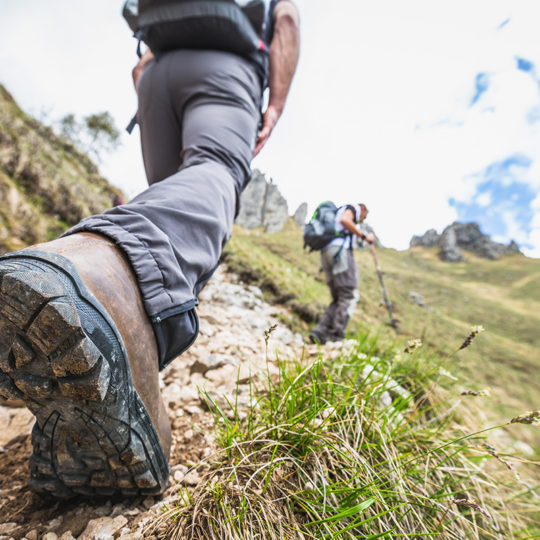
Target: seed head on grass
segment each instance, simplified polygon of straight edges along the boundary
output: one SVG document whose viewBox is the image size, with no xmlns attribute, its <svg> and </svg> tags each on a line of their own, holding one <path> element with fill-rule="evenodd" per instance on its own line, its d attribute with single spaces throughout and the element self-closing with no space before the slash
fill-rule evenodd
<svg viewBox="0 0 540 540">
<path fill-rule="evenodd" d="M 484 330 L 483 326 L 479 325 L 472 327 L 471 332 L 467 337 L 458 350 L 461 350 L 467 348 L 472 342 L 475 337 L 480 333 L 484 331 Z"/>
<path fill-rule="evenodd" d="M 489 454 L 507 467 L 513 473 L 515 477 L 518 482 L 524 485 L 531 491 L 530 485 L 522 480 L 518 472 L 514 466 L 499 455 L 496 450 L 491 444 L 487 443 L 483 443 L 482 446 L 486 449 Z"/>
<path fill-rule="evenodd" d="M 408 340 L 407 346 L 404 350 L 404 354 L 405 353 L 409 354 L 416 350 L 422 347 L 422 341 L 419 339 Z"/>
<path fill-rule="evenodd" d="M 478 504 L 478 503 L 471 499 L 453 499 L 451 502 L 458 505 L 463 506 L 469 507 L 474 509 L 485 515 L 486 517 L 491 518 L 490 514 Z"/>
<path fill-rule="evenodd" d="M 462 392 L 461 393 L 462 396 L 470 396 L 483 397 L 487 397 L 491 394 L 489 389 L 484 389 L 482 390 L 476 391 L 470 390 L 466 390 Z"/>
<path fill-rule="evenodd" d="M 482 446 L 486 449 L 489 454 L 503 464 L 510 470 L 511 470 L 519 481 L 521 481 L 519 474 L 513 465 L 501 457 L 497 452 L 495 448 L 491 444 L 487 443 L 483 443 Z"/>
<path fill-rule="evenodd" d="M 540 409 L 535 411 L 531 411 L 522 415 L 517 416 L 511 419 L 508 423 L 510 424 L 517 423 L 534 425 L 540 428 Z"/>
<path fill-rule="evenodd" d="M 273 324 L 275 325 L 269 326 L 271 327 L 264 331 L 265 338 L 265 342 L 266 346 L 268 346 L 268 342 L 271 335 L 277 328 L 277 324 Z"/>
</svg>

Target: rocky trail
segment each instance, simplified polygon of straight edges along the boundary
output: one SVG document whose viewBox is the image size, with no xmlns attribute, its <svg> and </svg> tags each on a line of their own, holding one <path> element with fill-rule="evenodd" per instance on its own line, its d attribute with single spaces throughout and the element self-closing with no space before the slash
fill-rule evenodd
<svg viewBox="0 0 540 540">
<path fill-rule="evenodd" d="M 250 402 L 250 385 L 261 384 L 268 373 L 276 373 L 276 351 L 284 358 L 302 354 L 304 345 L 301 337 L 281 324 L 271 333 L 266 354 L 265 331 L 277 323 L 282 307 L 266 304 L 258 287 L 242 285 L 234 275 L 221 268 L 201 294 L 199 307 L 200 333 L 197 342 L 184 354 L 165 369 L 161 378 L 162 391 L 173 428 L 170 486 L 162 497 L 108 500 L 75 500 L 65 501 L 47 500 L 30 492 L 26 486 L 29 477 L 28 460 L 31 450 L 30 432 L 35 418 L 24 408 L 0 406 L 0 539 L 57 540 L 97 540 L 150 538 L 149 527 L 162 512 L 163 506 L 176 495 L 180 487 L 196 486 L 201 480 L 198 465 L 216 451 L 213 416 L 201 394 L 205 392 L 225 410 L 230 410 L 226 400 L 238 403 L 239 415 L 245 414 Z M 311 346 L 304 349 L 314 355 L 317 350 Z"/>
</svg>

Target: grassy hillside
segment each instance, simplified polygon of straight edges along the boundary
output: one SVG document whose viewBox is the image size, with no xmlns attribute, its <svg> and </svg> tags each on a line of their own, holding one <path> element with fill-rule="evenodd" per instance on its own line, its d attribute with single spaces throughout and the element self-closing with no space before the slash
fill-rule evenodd
<svg viewBox="0 0 540 540">
<path fill-rule="evenodd" d="M 27 245 L 54 238 L 83 217 L 97 213 L 111 207 L 114 196 L 121 193 L 100 176 L 94 163 L 67 141 L 55 135 L 52 130 L 24 113 L 4 87 L 0 83 L 0 253 L 21 248 Z"/>
<path fill-rule="evenodd" d="M 349 327 L 351 334 L 366 331 L 377 336 L 382 347 L 416 338 L 422 339 L 425 349 L 441 356 L 450 354 L 474 325 L 482 325 L 486 330 L 465 357 L 458 353 L 446 367 L 458 380 L 458 385 L 465 390 L 490 389 L 487 411 L 489 421 L 500 422 L 525 410 L 540 408 L 539 394 L 540 344 L 540 261 L 515 254 L 492 262 L 467 253 L 467 261 L 453 264 L 439 261 L 435 249 L 416 248 L 402 252 L 382 248 L 377 250 L 379 262 L 383 270 L 385 283 L 398 323 L 397 335 L 388 324 L 389 319 L 371 253 L 367 250 L 357 250 L 355 254 L 361 276 L 359 305 Z M 319 254 L 302 251 L 301 231 L 291 222 L 282 233 L 268 234 L 238 228 L 226 249 L 226 260 L 244 279 L 258 283 L 271 299 L 288 304 L 293 310 L 292 325 L 305 333 L 330 300 L 323 273 L 319 271 Z M 538 451 L 540 447 L 540 430 L 516 430 L 519 437 Z M 410 291 L 420 294 L 425 302 L 423 308 L 410 298 Z"/>
</svg>

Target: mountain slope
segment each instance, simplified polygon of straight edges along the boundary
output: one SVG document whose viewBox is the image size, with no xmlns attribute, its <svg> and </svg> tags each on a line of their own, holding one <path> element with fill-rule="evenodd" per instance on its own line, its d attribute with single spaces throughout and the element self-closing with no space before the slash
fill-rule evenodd
<svg viewBox="0 0 540 540">
<path fill-rule="evenodd" d="M 4 87 L 0 84 L 0 254 L 38 242 L 53 238 L 86 216 L 101 212 L 111 206 L 114 196 L 121 193 L 99 175 L 97 167 L 83 154 L 67 141 L 55 135 L 53 131 L 22 111 Z"/>
<path fill-rule="evenodd" d="M 161 373 L 161 385 L 173 431 L 171 484 L 163 499 L 71 501 L 61 504 L 32 495 L 27 486 L 32 416 L 25 410 L 0 406 L 0 494 L 0 537 L 107 538 L 313 538 L 382 538 L 439 536 L 443 538 L 516 538 L 537 533 L 538 509 L 532 485 L 537 465 L 529 462 L 538 431 L 534 426 L 506 425 L 503 430 L 476 432 L 537 408 L 539 261 L 512 256 L 493 263 L 469 257 L 467 262 L 453 265 L 440 262 L 432 250 L 378 250 L 387 286 L 399 323 L 399 335 L 387 326 L 388 318 L 370 253 L 356 252 L 362 278 L 360 288 L 361 302 L 349 329 L 356 339 L 321 347 L 303 345 L 302 338 L 329 300 L 316 253 L 303 253 L 301 231 L 291 222 L 282 233 L 269 234 L 237 228 L 223 258 L 244 282 L 220 269 L 200 296 L 200 336 L 195 345 Z M 98 176 L 96 167 L 78 151 L 20 110 L 6 91 L 0 87 L 0 252 L 54 236 L 83 216 L 108 207 L 116 191 Z M 466 351 L 454 354 L 476 323 L 487 328 Z M 478 390 L 492 385 L 491 397 L 461 396 L 461 392 Z M 269 300 L 287 307 L 266 305 L 259 290 L 245 282 L 258 283 Z M 422 338 L 423 348 L 406 344 L 412 338 Z M 538 422 L 538 413 L 521 418 L 524 423 Z"/>
<path fill-rule="evenodd" d="M 402 343 L 414 338 L 421 338 L 425 348 L 441 356 L 451 354 L 474 325 L 481 325 L 487 330 L 478 339 L 473 349 L 467 352 L 466 361 L 458 354 L 452 361 L 451 369 L 465 389 L 491 388 L 490 407 L 491 421 L 497 421 L 525 410 L 540 408 L 538 397 L 538 374 L 540 367 L 540 261 L 517 255 L 506 256 L 497 261 L 487 261 L 467 252 L 467 261 L 453 264 L 438 260 L 436 249 L 416 248 L 401 252 L 380 247 L 378 256 L 395 316 L 399 322 L 397 335 L 388 325 L 389 318 L 372 258 L 368 250 L 357 250 L 355 254 L 361 276 L 359 305 L 349 327 L 351 334 L 367 330 L 389 345 L 396 340 Z M 319 268 L 319 254 L 302 251 L 301 231 L 291 222 L 282 232 L 269 235 L 238 228 L 226 249 L 225 258 L 229 266 L 247 281 L 260 285 L 270 299 L 288 304 L 299 315 L 291 322 L 305 333 L 331 299 Z M 522 439 L 536 448 L 540 448 L 540 435 L 537 430 L 521 430 Z M 420 306 L 409 293 L 420 295 L 424 305 Z"/>
</svg>

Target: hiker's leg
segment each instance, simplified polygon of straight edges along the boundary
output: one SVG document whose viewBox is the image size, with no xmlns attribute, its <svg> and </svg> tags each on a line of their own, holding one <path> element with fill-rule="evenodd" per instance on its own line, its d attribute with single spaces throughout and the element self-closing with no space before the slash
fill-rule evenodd
<svg viewBox="0 0 540 540">
<path fill-rule="evenodd" d="M 327 338 L 331 335 L 333 329 L 336 306 L 336 302 L 332 301 L 327 308 L 319 321 L 312 331 L 314 333 Z"/>
<path fill-rule="evenodd" d="M 354 312 L 359 299 L 359 295 L 358 291 L 355 287 L 354 289 L 349 289 L 343 293 L 336 309 L 336 314 L 334 318 L 334 327 L 331 332 L 330 339 L 336 341 L 341 340 L 345 338 L 347 325 Z"/>
<path fill-rule="evenodd" d="M 332 339 L 343 339 L 345 336 L 347 324 L 355 309 L 359 297 L 357 288 L 358 284 L 358 273 L 352 250 L 348 250 L 345 255 L 347 259 L 347 267 L 345 271 L 337 273 L 334 277 L 334 282 L 338 296 L 332 330 Z"/>
<path fill-rule="evenodd" d="M 250 176 L 251 151 L 246 154 L 244 143 L 251 149 L 257 131 L 253 130 L 251 117 L 255 111 L 257 123 L 259 119 L 260 83 L 251 65 L 237 56 L 215 51 L 173 51 L 150 63 L 143 73 L 138 86 L 139 106 L 137 115 L 141 134 L 141 143 L 148 182 L 152 184 L 174 174 L 180 169 L 202 162 L 211 161 L 222 163 L 230 167 L 234 178 Z M 244 109 L 248 117 L 244 125 L 236 120 L 231 122 L 230 113 L 223 106 Z M 201 110 L 197 120 L 186 118 L 197 109 Z"/>
<path fill-rule="evenodd" d="M 159 62 L 153 61 L 146 67 L 139 81 L 137 92 L 139 101 L 137 115 L 140 133 L 141 146 L 147 179 L 149 184 L 165 179 L 177 172 L 181 164 L 182 136 L 181 118 L 177 114 L 177 110 L 181 108 L 183 101 L 180 87 L 174 96 L 170 94 L 168 82 L 168 73 L 170 69 L 170 61 L 162 58 Z"/>
<path fill-rule="evenodd" d="M 338 297 L 338 292 L 335 286 L 333 272 L 335 257 L 340 254 L 339 248 L 335 246 L 328 246 L 321 251 L 321 267 L 325 273 L 326 281 L 331 295 L 332 301 L 324 312 L 317 325 L 312 329 L 312 333 L 325 339 L 329 337 L 333 330 L 336 305 Z"/>
<path fill-rule="evenodd" d="M 252 65 L 233 54 L 210 51 L 174 51 L 163 56 L 156 65 L 161 68 L 153 74 L 153 84 L 158 74 L 167 83 L 182 130 L 182 163 L 179 171 L 166 179 L 155 183 L 129 203 L 112 209 L 101 215 L 87 218 L 68 232 L 91 231 L 108 236 L 127 254 L 138 280 L 147 313 L 151 317 L 159 346 L 161 367 L 193 343 L 197 333 L 196 296 L 216 268 L 223 247 L 230 236 L 240 193 L 250 177 L 250 165 L 259 117 L 260 84 Z M 142 131 L 147 124 L 143 111 L 141 119 Z"/>
</svg>

